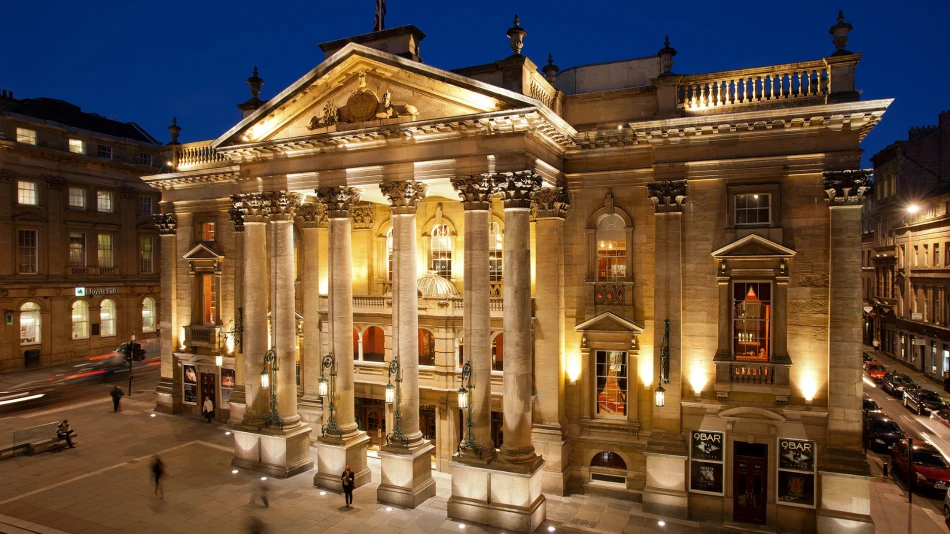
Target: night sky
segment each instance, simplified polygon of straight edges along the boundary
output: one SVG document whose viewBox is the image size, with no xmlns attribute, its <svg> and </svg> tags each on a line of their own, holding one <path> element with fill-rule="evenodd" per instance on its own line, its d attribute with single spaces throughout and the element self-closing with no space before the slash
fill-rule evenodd
<svg viewBox="0 0 950 534">
<path fill-rule="evenodd" d="M 426 1 L 388 0 L 387 28 L 413 23 L 427 35 L 421 46 L 422 61 L 439 68 L 450 69 L 492 62 L 511 54 L 505 33 L 517 11 L 527 32 L 523 52 L 541 67 L 550 52 L 560 68 L 654 55 L 668 33 L 677 52 L 673 72 L 692 74 L 810 60 L 828 56 L 835 50 L 828 31 L 841 7 L 853 28 L 847 49 L 864 55 L 856 73 L 863 100 L 892 97 L 897 99 L 864 143 L 866 167 L 869 156 L 906 134 L 909 126 L 936 124 L 939 110 L 950 109 L 950 72 L 946 37 L 950 1 L 851 1 L 835 3 L 807 1 L 599 1 Z M 321 62 L 323 55 L 316 44 L 372 31 L 375 0 L 288 2 L 75 2 L 9 2 L 3 9 L 3 47 L 0 51 L 0 88 L 14 91 L 16 98 L 44 96 L 66 100 L 106 117 L 136 122 L 162 142 L 168 141 L 167 124 L 177 115 L 183 142 L 216 138 L 241 119 L 235 105 L 250 97 L 245 81 L 256 64 L 265 83 L 261 97 L 270 98 Z"/>
</svg>

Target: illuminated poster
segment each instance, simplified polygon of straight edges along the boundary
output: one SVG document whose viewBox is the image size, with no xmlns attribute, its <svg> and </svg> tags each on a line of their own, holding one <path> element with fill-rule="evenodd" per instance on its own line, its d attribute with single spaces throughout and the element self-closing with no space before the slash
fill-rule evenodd
<svg viewBox="0 0 950 534">
<path fill-rule="evenodd" d="M 778 458 L 777 503 L 790 506 L 809 507 L 815 507 L 815 473 L 817 448 L 815 441 L 785 438 L 778 438 Z"/>
<path fill-rule="evenodd" d="M 183 402 L 193 404 L 197 404 L 197 376 L 196 367 L 192 365 L 183 365 Z"/>
<path fill-rule="evenodd" d="M 222 397 L 221 408 L 225 409 L 229 409 L 229 399 L 235 385 L 235 370 L 231 369 L 221 368 L 221 395 Z"/>
<path fill-rule="evenodd" d="M 695 430 L 690 432 L 690 476 L 689 487 L 691 492 L 722 495 L 724 491 L 724 465 L 725 437 L 723 432 Z"/>
</svg>

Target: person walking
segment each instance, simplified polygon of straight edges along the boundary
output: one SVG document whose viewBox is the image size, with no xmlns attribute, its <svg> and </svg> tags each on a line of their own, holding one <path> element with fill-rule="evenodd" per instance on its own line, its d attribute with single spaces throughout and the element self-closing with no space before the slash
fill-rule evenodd
<svg viewBox="0 0 950 534">
<path fill-rule="evenodd" d="M 120 400 L 124 394 L 117 385 L 113 389 L 110 393 L 113 401 L 114 413 L 120 411 Z"/>
<path fill-rule="evenodd" d="M 214 405 L 210 398 L 211 397 L 206 396 L 202 408 L 203 414 L 206 419 L 208 423 L 211 423 L 215 415 L 214 410 L 215 410 Z"/>
<path fill-rule="evenodd" d="M 151 471 L 154 487 L 154 494 L 163 500 L 164 496 L 163 489 L 161 484 L 161 480 L 165 473 L 165 469 L 164 464 L 158 455 L 155 455 L 151 464 Z"/>
<path fill-rule="evenodd" d="M 65 439 L 69 448 L 74 448 L 71 438 L 71 436 L 74 432 L 71 428 L 68 421 L 64 419 L 58 426 L 57 431 L 57 435 L 58 439 Z"/>
<path fill-rule="evenodd" d="M 346 501 L 346 506 L 348 507 L 352 504 L 353 496 L 353 492 L 355 484 L 355 475 L 348 464 L 341 476 L 343 489 Z"/>
<path fill-rule="evenodd" d="M 267 508 L 269 507 L 269 487 L 265 481 L 261 480 L 257 482 L 256 489 L 256 494 L 252 500 L 252 502 L 256 502 L 258 498 L 261 502 L 262 507 Z"/>
</svg>

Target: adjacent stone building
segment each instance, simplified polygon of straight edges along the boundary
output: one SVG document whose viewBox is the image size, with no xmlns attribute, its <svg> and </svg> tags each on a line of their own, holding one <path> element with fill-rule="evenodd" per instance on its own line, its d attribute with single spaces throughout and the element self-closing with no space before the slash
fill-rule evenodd
<svg viewBox="0 0 950 534">
<path fill-rule="evenodd" d="M 942 381 L 950 371 L 950 229 L 950 110 L 939 113 L 937 125 L 910 128 L 907 140 L 897 141 L 873 156 L 875 186 L 872 201 L 865 206 L 862 253 L 865 331 L 864 343 L 906 363 L 929 376 Z"/>
<path fill-rule="evenodd" d="M 110 354 L 134 332 L 140 342 L 157 341 L 160 284 L 158 235 L 153 226 L 152 215 L 157 212 L 161 195 L 141 181 L 140 176 L 159 172 L 164 162 L 162 145 L 136 124 L 121 122 L 85 112 L 73 104 L 49 98 L 15 99 L 11 91 L 0 92 L 0 251 L 0 307 L 5 315 L 0 331 L 0 372 Z"/>
<path fill-rule="evenodd" d="M 803 532 L 870 531 L 869 469 L 861 447 L 861 208 L 871 177 L 860 169 L 860 142 L 881 118 L 891 100 L 862 101 L 854 83 L 859 55 L 845 50 L 850 27 L 839 14 L 831 56 L 813 61 L 696 75 L 675 74 L 669 40 L 658 53 L 632 60 L 559 70 L 550 56 L 540 70 L 522 51 L 526 32 L 517 18 L 508 32 L 512 54 L 491 63 L 447 72 L 420 62 L 421 31 L 409 25 L 321 45 L 326 58 L 296 82 L 265 102 L 256 68 L 241 121 L 215 140 L 172 146 L 174 170 L 145 179 L 162 192 L 163 271 L 162 362 L 159 409 L 193 414 L 207 395 L 235 429 L 235 464 L 287 477 L 316 465 L 315 485 L 336 489 L 343 464 L 353 466 L 359 486 L 370 482 L 366 450 L 378 448 L 382 467 L 378 499 L 411 507 L 431 496 L 431 468 L 453 474 L 448 516 L 526 532 L 545 518 L 545 494 L 586 493 L 642 501 L 646 511 L 686 518 L 755 523 Z"/>
</svg>

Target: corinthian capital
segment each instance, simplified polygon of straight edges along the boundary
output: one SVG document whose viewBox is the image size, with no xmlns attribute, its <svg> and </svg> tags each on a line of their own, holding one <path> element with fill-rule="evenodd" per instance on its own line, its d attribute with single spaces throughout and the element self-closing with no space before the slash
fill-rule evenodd
<svg viewBox="0 0 950 534">
<path fill-rule="evenodd" d="M 516 208 L 530 208 L 533 197 L 541 188 L 542 181 L 540 175 L 532 171 L 521 171 L 517 172 L 501 173 L 492 175 L 496 193 L 502 193 L 503 205 L 505 209 Z"/>
<path fill-rule="evenodd" d="M 562 219 L 566 216 L 570 206 L 566 188 L 560 187 L 542 188 L 535 194 L 532 207 L 534 208 L 536 219 L 554 218 L 558 218 Z"/>
<path fill-rule="evenodd" d="M 296 193 L 291 193 L 284 191 L 266 192 L 266 199 L 269 219 L 274 220 L 292 220 L 296 209 L 300 206 L 301 195 Z"/>
<path fill-rule="evenodd" d="M 244 222 L 263 222 L 270 212 L 269 207 L 270 203 L 266 193 L 255 192 L 257 193 L 238 194 L 231 197 L 233 207 L 231 211 L 240 210 L 241 219 L 240 224 L 243 229 Z M 235 222 L 236 228 L 239 223 Z"/>
<path fill-rule="evenodd" d="M 481 175 L 465 175 L 451 178 L 451 183 L 453 187 L 457 192 L 462 200 L 463 209 L 468 210 L 489 210 L 491 205 L 490 197 L 494 192 L 494 183 L 486 173 Z"/>
<path fill-rule="evenodd" d="M 428 189 L 427 185 L 417 181 L 410 180 L 406 181 L 383 182 L 379 184 L 380 190 L 391 201 L 391 209 L 393 214 L 412 214 L 416 213 L 418 203 L 425 198 Z"/>
<path fill-rule="evenodd" d="M 297 209 L 296 213 L 297 217 L 301 219 L 302 223 L 305 228 L 317 228 L 320 226 L 321 220 L 325 218 L 326 211 L 323 204 L 315 203 L 304 203 Z"/>
<path fill-rule="evenodd" d="M 343 186 L 331 186 L 316 189 L 315 191 L 320 202 L 326 205 L 328 219 L 334 219 L 349 218 L 349 212 L 353 205 L 361 201 L 362 195 L 361 191 L 355 188 Z"/>
<path fill-rule="evenodd" d="M 675 180 L 671 181 L 660 181 L 647 183 L 648 197 L 654 209 L 654 213 L 663 213 L 682 212 L 683 208 L 683 204 L 687 197 L 687 180 Z"/>
<path fill-rule="evenodd" d="M 153 215 L 153 222 L 160 235 L 173 235 L 176 233 L 177 225 L 177 220 L 175 215 L 171 213 L 160 213 Z"/>
<path fill-rule="evenodd" d="M 871 187 L 871 170 L 846 170 L 844 171 L 827 171 L 823 173 L 824 189 L 827 195 L 827 199 L 832 206 L 841 205 L 862 205 Z"/>
</svg>

